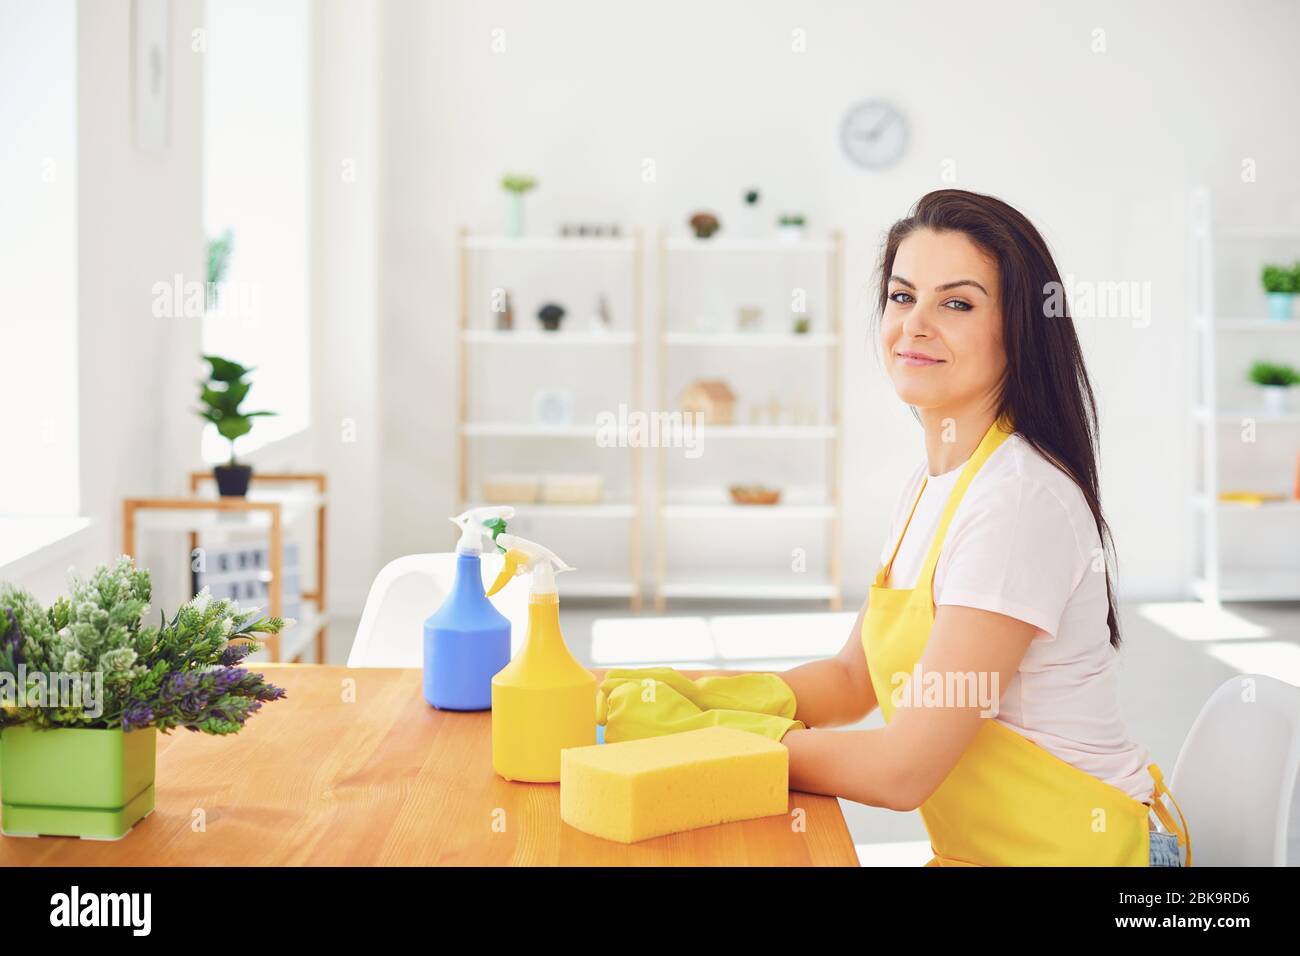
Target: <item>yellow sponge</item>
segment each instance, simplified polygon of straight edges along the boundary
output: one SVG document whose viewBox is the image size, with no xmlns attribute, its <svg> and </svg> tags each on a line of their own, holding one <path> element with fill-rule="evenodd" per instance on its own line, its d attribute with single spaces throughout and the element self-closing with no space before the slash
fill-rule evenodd
<svg viewBox="0 0 1300 956">
<path fill-rule="evenodd" d="M 788 805 L 788 750 L 778 742 L 761 735 L 723 727 L 710 727 L 692 731 L 608 744 L 561 750 L 560 805 L 562 820 L 581 831 L 625 844 L 704 826 L 785 813 Z"/>
</svg>

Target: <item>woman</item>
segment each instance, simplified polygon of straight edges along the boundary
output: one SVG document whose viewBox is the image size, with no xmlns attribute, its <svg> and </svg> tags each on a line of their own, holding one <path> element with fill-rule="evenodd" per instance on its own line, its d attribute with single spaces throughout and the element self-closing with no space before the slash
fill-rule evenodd
<svg viewBox="0 0 1300 956">
<path fill-rule="evenodd" d="M 1145 748 L 1127 737 L 1119 711 L 1118 620 L 1103 540 L 1109 536 L 1098 497 L 1095 404 L 1073 323 L 1061 307 L 1060 276 L 1042 236 L 1022 214 L 997 199 L 956 189 L 929 193 L 890 230 L 881 260 L 879 345 L 894 388 L 924 427 L 926 459 L 904 489 L 874 584 L 845 646 L 836 658 L 803 665 L 782 675 L 795 697 L 797 723 L 780 737 L 790 751 L 790 787 L 898 810 L 920 809 L 939 865 L 1071 864 L 1179 866 L 1186 833 L 1160 799 L 1166 789 Z M 888 722 L 882 730 L 840 731 L 823 729 L 858 721 L 878 706 Z M 1152 811 L 1170 832 L 1156 833 Z"/>
<path fill-rule="evenodd" d="M 1164 805 L 1165 785 L 1144 747 L 1128 738 L 1118 708 L 1118 622 L 1103 538 L 1110 536 L 1098 502 L 1095 402 L 1055 265 L 1041 235 L 1018 211 L 996 199 L 955 189 L 929 193 L 889 233 L 881 261 L 879 342 L 888 376 L 924 427 L 926 458 L 902 492 L 876 578 L 848 640 L 838 656 L 777 674 L 706 677 L 691 681 L 665 668 L 608 672 L 599 701 L 607 742 L 723 724 L 766 734 L 788 746 L 791 789 L 834 795 L 875 806 L 922 812 L 938 865 L 1183 865 L 1191 862 L 1187 830 Z M 879 706 L 887 722 L 883 730 L 827 730 L 860 720 Z M 1168 832 L 1156 832 L 1153 812 Z"/>
</svg>

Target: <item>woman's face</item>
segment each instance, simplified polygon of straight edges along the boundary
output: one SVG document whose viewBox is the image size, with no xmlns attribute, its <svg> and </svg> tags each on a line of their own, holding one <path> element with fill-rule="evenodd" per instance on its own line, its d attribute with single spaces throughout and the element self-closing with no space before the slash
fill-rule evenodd
<svg viewBox="0 0 1300 956">
<path fill-rule="evenodd" d="M 901 400 L 922 410 L 957 411 L 974 404 L 986 405 L 996 393 L 1006 365 L 1002 339 L 1002 316 L 998 294 L 1000 286 L 997 263 L 960 231 L 916 230 L 900 243 L 888 281 L 887 299 L 881 323 L 881 345 L 891 380 Z"/>
</svg>

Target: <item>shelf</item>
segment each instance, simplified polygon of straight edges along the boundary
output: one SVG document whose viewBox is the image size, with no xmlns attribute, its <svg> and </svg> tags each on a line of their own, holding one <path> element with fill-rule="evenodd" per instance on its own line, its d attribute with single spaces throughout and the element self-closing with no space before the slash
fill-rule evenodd
<svg viewBox="0 0 1300 956">
<path fill-rule="evenodd" d="M 833 425 L 809 425 L 805 426 L 785 425 L 703 425 L 696 433 L 702 438 L 738 439 L 813 440 L 833 440 L 837 435 L 837 428 Z"/>
<path fill-rule="evenodd" d="M 744 332 L 669 332 L 664 335 L 664 344 L 671 346 L 763 347 L 790 348 L 832 348 L 838 343 L 837 337 L 829 334 L 812 334 Z"/>
<path fill-rule="evenodd" d="M 831 239 L 816 239 L 788 240 L 776 237 L 765 239 L 738 239 L 718 238 L 700 239 L 684 237 L 674 237 L 666 240 L 665 248 L 671 251 L 726 252 L 800 252 L 804 253 L 817 252 L 824 253 L 834 251 L 835 245 Z"/>
<path fill-rule="evenodd" d="M 1279 571 L 1275 569 L 1252 571 L 1245 569 L 1237 569 L 1230 573 L 1220 575 L 1218 596 L 1220 601 L 1287 601 L 1300 600 L 1300 568 L 1290 571 Z M 1212 598 L 1208 584 L 1203 578 L 1197 578 L 1193 583 L 1193 592 L 1197 598 L 1204 601 Z"/>
<path fill-rule="evenodd" d="M 528 250 L 535 251 L 594 251 L 633 252 L 636 247 L 635 239 L 627 237 L 557 237 L 535 236 L 525 237 L 485 236 L 466 236 L 463 241 L 464 247 L 471 250 L 504 251 Z"/>
<path fill-rule="evenodd" d="M 463 340 L 471 344 L 502 346 L 583 347 L 621 347 L 632 346 L 637 343 L 637 335 L 626 331 L 588 332 L 505 331 L 478 329 L 463 332 Z"/>
<path fill-rule="evenodd" d="M 699 578 L 688 581 L 665 581 L 659 589 L 659 595 L 665 598 L 690 598 L 694 599 L 731 598 L 754 600 L 822 600 L 836 598 L 839 593 L 837 586 L 823 580 L 814 580 L 807 583 L 799 583 L 787 578 L 779 580 L 764 580 L 760 578 L 722 578 L 711 580 L 707 578 Z"/>
<path fill-rule="evenodd" d="M 1214 417 L 1215 423 L 1223 425 L 1239 425 L 1242 419 L 1251 419 L 1259 423 L 1287 425 L 1292 424 L 1300 424 L 1300 412 L 1288 412 L 1280 414 L 1271 413 L 1261 408 L 1219 411 Z M 1207 420 L 1206 409 L 1202 406 L 1197 406 L 1194 410 L 1194 416 L 1198 421 L 1203 422 Z"/>
<path fill-rule="evenodd" d="M 1219 511 L 1225 513 L 1245 512 L 1258 513 L 1270 513 L 1287 512 L 1300 513 L 1300 500 L 1292 499 L 1287 499 L 1280 501 L 1269 501 L 1256 505 L 1233 501 L 1220 501 L 1216 503 Z M 1203 510 L 1207 507 L 1207 498 L 1203 495 L 1198 495 L 1194 500 L 1197 508 Z"/>
<path fill-rule="evenodd" d="M 707 503 L 692 503 L 682 502 L 665 504 L 662 511 L 665 518 L 681 519 L 690 518 L 734 518 L 750 520 L 813 519 L 823 520 L 834 518 L 837 512 L 833 505 L 786 504 L 766 505 L 742 505 L 729 502 Z"/>
<path fill-rule="evenodd" d="M 251 511 L 225 511 L 194 509 L 177 510 L 161 508 L 155 509 L 142 506 L 135 513 L 136 526 L 139 530 L 197 532 L 207 534 L 230 534 L 263 533 L 269 531 L 271 520 L 269 512 L 261 510 Z M 319 507 L 327 502 L 325 496 L 317 492 L 269 488 L 259 489 L 255 487 L 245 497 L 250 502 L 277 502 L 281 504 L 282 525 L 287 528 L 306 517 L 315 515 Z M 222 500 L 214 496 L 198 496 L 215 504 Z"/>
<path fill-rule="evenodd" d="M 606 503 L 584 504 L 564 504 L 536 503 L 515 505 L 516 517 L 557 518 L 624 519 L 636 518 L 637 508 L 632 504 Z"/>
</svg>

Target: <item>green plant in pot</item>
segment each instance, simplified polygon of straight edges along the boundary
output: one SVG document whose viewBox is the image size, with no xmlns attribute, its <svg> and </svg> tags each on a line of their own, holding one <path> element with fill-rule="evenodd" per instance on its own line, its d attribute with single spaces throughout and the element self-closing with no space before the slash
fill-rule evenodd
<svg viewBox="0 0 1300 956">
<path fill-rule="evenodd" d="M 1271 414 L 1283 414 L 1286 410 L 1288 396 L 1291 388 L 1300 383 L 1300 374 L 1293 366 L 1262 361 L 1252 363 L 1247 378 L 1259 387 L 1264 396 L 1265 410 Z"/>
<path fill-rule="evenodd" d="M 99 565 L 87 579 L 70 574 L 69 593 L 47 608 L 22 589 L 0 582 L 0 827 L 7 836 L 55 835 L 118 840 L 155 808 L 156 734 L 179 728 L 216 735 L 235 734 L 264 703 L 284 698 L 284 691 L 240 665 L 263 634 L 277 634 L 290 623 L 202 593 L 156 625 L 144 624 L 151 593 L 150 575 L 124 556 L 112 565 Z"/>
<path fill-rule="evenodd" d="M 521 238 L 524 233 L 524 217 L 523 196 L 538 186 L 537 178 L 523 174 L 507 174 L 502 177 L 501 185 L 510 197 L 507 213 L 506 233 L 509 238 Z"/>
<path fill-rule="evenodd" d="M 788 242 L 799 242 L 803 239 L 806 222 L 805 217 L 800 214 L 783 214 L 778 219 L 778 234 L 781 239 Z"/>
<path fill-rule="evenodd" d="M 244 379 L 252 372 L 236 362 L 215 356 L 203 356 L 210 366 L 209 379 L 200 382 L 200 399 L 204 407 L 197 412 L 201 417 L 215 425 L 219 433 L 231 443 L 231 457 L 227 464 L 214 467 L 214 474 L 220 495 L 238 497 L 246 495 L 252 476 L 252 466 L 238 464 L 235 457 L 235 440 L 251 431 L 253 418 L 277 414 L 269 411 L 243 412 L 240 408 L 252 384 Z"/>
<path fill-rule="evenodd" d="M 1291 318 L 1294 298 L 1300 291 L 1300 261 L 1290 268 L 1272 264 L 1264 265 L 1261 271 L 1261 280 L 1269 300 L 1269 314 L 1271 319 L 1285 321 Z"/>
</svg>

